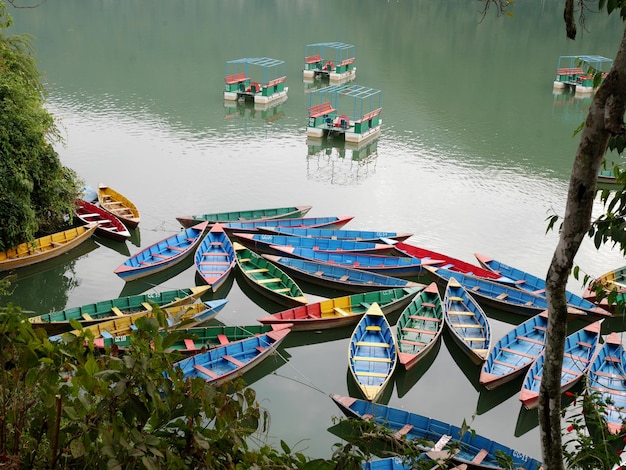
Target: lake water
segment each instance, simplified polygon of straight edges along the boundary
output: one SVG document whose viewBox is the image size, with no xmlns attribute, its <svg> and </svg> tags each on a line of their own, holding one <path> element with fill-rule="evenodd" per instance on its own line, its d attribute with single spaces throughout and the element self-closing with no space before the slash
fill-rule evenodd
<svg viewBox="0 0 626 470">
<path fill-rule="evenodd" d="M 556 243 L 556 233 L 546 233 L 546 219 L 553 211 L 562 214 L 577 139 L 571 136 L 585 116 L 590 99 L 552 93 L 552 84 L 559 55 L 589 54 L 614 57 L 622 32 L 622 23 L 603 14 L 589 14 L 587 31 L 574 43 L 565 39 L 560 2 L 532 2 L 514 7 L 514 18 L 496 17 L 493 11 L 480 22 L 480 3 L 468 1 L 212 1 L 49 1 L 34 9 L 10 10 L 15 20 L 14 32 L 29 32 L 50 92 L 48 104 L 65 138 L 57 148 L 63 162 L 94 188 L 102 181 L 132 199 L 143 213 L 139 231 L 125 245 L 94 238 L 60 260 L 19 272 L 11 301 L 37 314 L 145 291 L 186 287 L 199 282 L 190 262 L 155 285 L 139 281 L 127 285 L 112 272 L 130 255 L 180 229 L 175 216 L 218 211 L 312 204 L 311 216 L 354 215 L 347 228 L 414 233 L 409 242 L 472 262 L 477 251 L 540 276 L 546 272 Z M 270 443 L 282 438 L 293 448 L 312 456 L 328 457 L 339 438 L 328 431 L 339 412 L 326 394 L 357 394 L 347 369 L 348 329 L 317 334 L 290 336 L 280 353 L 249 374 L 261 405 L 271 411 Z M 388 404 L 459 425 L 466 418 L 477 432 L 535 457 L 540 457 L 536 412 L 524 412 L 517 396 L 522 379 L 490 392 L 478 385 L 479 370 L 445 337 L 436 350 L 411 373 L 398 372 L 384 399 Z M 306 128 L 310 86 L 301 79 L 306 45 L 334 41 L 356 45 L 356 84 L 382 90 L 383 126 L 379 140 L 356 151 L 333 141 L 321 146 L 307 145 Z M 225 105 L 222 94 L 227 61 L 245 57 L 269 57 L 286 61 L 288 100 L 270 111 Z M 216 319 L 225 324 L 249 324 L 280 307 L 250 295 L 235 276 L 220 294 L 230 301 Z M 594 276 L 624 264 L 623 256 L 605 246 L 599 252 L 586 240 L 575 262 Z M 494 341 L 525 318 L 490 311 Z M 581 285 L 572 279 L 569 289 L 581 293 Z"/>
</svg>

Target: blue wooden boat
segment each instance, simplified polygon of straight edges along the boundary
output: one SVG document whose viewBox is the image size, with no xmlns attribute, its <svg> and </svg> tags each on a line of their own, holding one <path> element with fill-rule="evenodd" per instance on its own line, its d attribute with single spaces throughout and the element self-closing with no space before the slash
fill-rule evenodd
<svg viewBox="0 0 626 470">
<path fill-rule="evenodd" d="M 393 246 L 385 243 L 360 242 L 349 240 L 337 240 L 326 238 L 312 238 L 265 234 L 259 233 L 245 233 L 233 232 L 231 235 L 244 245 L 257 253 L 284 255 L 286 253 L 290 253 L 293 248 L 304 248 L 318 251 L 331 252 L 339 252 L 349 254 L 387 254 L 393 251 Z"/>
<path fill-rule="evenodd" d="M 544 311 L 522 323 L 508 333 L 493 345 L 482 368 L 479 380 L 482 385 L 491 390 L 518 377 L 526 371 L 542 352 L 545 346 L 546 331 L 548 322 L 548 313 Z"/>
<path fill-rule="evenodd" d="M 481 265 L 497 274 L 507 277 L 513 280 L 516 287 L 540 296 L 545 297 L 545 290 L 546 284 L 545 280 L 531 274 L 478 253 L 475 256 Z M 566 299 L 569 306 L 594 314 L 600 315 L 601 308 L 592 302 L 580 296 L 566 290 Z M 608 311 L 603 315 L 609 315 Z"/>
<path fill-rule="evenodd" d="M 410 440 L 417 440 L 424 443 L 423 448 L 427 455 L 434 443 L 442 442 L 449 438 L 441 450 L 446 452 L 453 462 L 467 465 L 472 468 L 495 469 L 501 469 L 498 457 L 500 453 L 512 459 L 514 469 L 536 470 L 542 468 L 542 463 L 522 453 L 474 432 L 468 429 L 462 434 L 461 428 L 441 421 L 418 414 L 376 403 L 372 403 L 365 400 L 333 394 L 329 394 L 331 398 L 339 408 L 347 417 L 364 420 L 372 420 L 376 423 L 387 428 L 398 436 L 405 436 Z"/>
<path fill-rule="evenodd" d="M 217 292 L 224 283 L 234 266 L 236 258 L 233 246 L 230 240 L 224 231 L 222 224 L 214 224 L 200 244 L 195 252 L 194 261 L 197 271 L 201 278 L 210 286 L 213 292 Z"/>
<path fill-rule="evenodd" d="M 205 221 L 210 224 L 236 222 L 251 221 L 270 220 L 288 218 L 302 218 L 309 212 L 312 206 L 292 206 L 290 207 L 285 207 L 261 209 L 223 212 L 198 215 L 181 216 L 176 218 L 181 225 L 186 228 L 190 227 Z"/>
<path fill-rule="evenodd" d="M 128 259 L 113 272 L 126 281 L 130 281 L 142 277 L 160 272 L 172 267 L 183 260 L 190 255 L 202 239 L 208 224 L 205 222 L 183 231 L 158 242 L 140 251 Z"/>
<path fill-rule="evenodd" d="M 448 282 L 444 296 L 443 307 L 445 322 L 454 340 L 475 364 L 482 364 L 487 358 L 491 345 L 492 339 L 491 330 L 487 315 L 478 303 L 453 276 Z"/>
<path fill-rule="evenodd" d="M 434 346 L 441 336 L 444 326 L 444 320 L 442 302 L 436 283 L 433 282 L 418 293 L 402 312 L 398 321 L 396 331 L 399 360 L 406 370 L 412 369 Z"/>
<path fill-rule="evenodd" d="M 290 331 L 288 327 L 224 345 L 189 357 L 173 364 L 180 368 L 185 376 L 192 378 L 201 377 L 208 383 L 219 385 L 245 373 L 251 369 L 274 352 Z"/>
<path fill-rule="evenodd" d="M 441 286 L 445 287 L 450 278 L 454 277 L 482 305 L 509 312 L 529 316 L 533 316 L 549 308 L 546 298 L 503 283 L 490 281 L 484 278 L 464 274 L 433 266 L 425 266 L 425 269 L 432 273 L 436 280 Z M 597 308 L 592 312 L 568 306 L 568 312 L 571 317 L 588 320 L 595 320 L 597 316 L 611 316 L 605 309 Z"/>
<path fill-rule="evenodd" d="M 235 251 L 237 265 L 243 276 L 247 284 L 262 295 L 276 302 L 288 307 L 293 307 L 307 304 L 308 300 L 301 289 L 294 280 L 279 268 L 266 259 L 260 256 L 237 242 L 233 242 L 233 247 Z"/>
<path fill-rule="evenodd" d="M 357 325 L 351 336 L 348 351 L 349 369 L 352 375 L 366 399 L 373 402 L 377 401 L 390 381 L 398 360 L 397 347 L 392 330 L 384 314 L 378 304 L 374 303 L 364 314 Z"/>
<path fill-rule="evenodd" d="M 354 216 L 333 216 L 329 217 L 310 217 L 283 219 L 257 221 L 243 222 L 232 222 L 223 224 L 227 233 L 239 232 L 240 233 L 256 233 L 260 227 L 278 227 L 309 228 L 340 229 L 354 218 Z"/>
<path fill-rule="evenodd" d="M 414 467 L 410 462 L 403 462 L 403 459 L 396 457 L 389 457 L 368 462 L 364 462 L 361 467 L 365 470 L 410 470 L 418 467 Z M 423 468 L 427 468 L 426 465 L 433 470 L 437 469 L 462 470 L 467 470 L 467 464 L 462 464 L 455 466 L 449 466 L 444 463 L 446 462 L 438 462 L 434 459 L 431 458 L 425 453 L 418 458 L 419 463 L 425 462 Z"/>
<path fill-rule="evenodd" d="M 416 287 L 409 288 L 399 288 L 380 290 L 327 299 L 275 313 L 258 319 L 262 324 L 291 324 L 292 331 L 314 331 L 345 327 L 357 323 L 370 306 L 376 302 L 386 316 L 404 308 L 422 288 Z"/>
<path fill-rule="evenodd" d="M 348 292 L 365 292 L 380 289 L 403 287 L 423 287 L 423 285 L 412 281 L 377 274 L 350 268 L 315 262 L 288 257 L 264 254 L 263 257 L 277 265 L 291 276 L 327 288 Z"/>
<path fill-rule="evenodd" d="M 606 414 L 605 418 L 609 432 L 613 434 L 620 434 L 623 429 L 623 424 L 626 420 L 626 354 L 618 333 L 612 332 L 606 339 L 603 345 L 599 350 L 588 372 L 588 384 L 591 391 L 598 393 L 606 404 L 605 409 Z"/>
<path fill-rule="evenodd" d="M 270 234 L 302 237 L 309 238 L 328 238 L 338 240 L 347 240 L 377 243 L 381 242 L 386 243 L 402 242 L 411 237 L 413 233 L 408 233 L 381 231 L 351 230 L 341 229 L 311 228 L 270 227 L 259 227 L 259 231 Z"/>
<path fill-rule="evenodd" d="M 600 338 L 601 324 L 603 320 L 599 320 L 577 331 L 566 337 L 561 375 L 561 389 L 562 393 L 569 390 L 583 378 L 591 366 Z M 532 409 L 538 406 L 539 392 L 545 359 L 545 349 L 530 367 L 525 376 L 520 394 L 520 400 L 526 409 Z"/>
<path fill-rule="evenodd" d="M 422 261 L 421 259 L 413 258 L 361 253 L 349 253 L 342 251 L 323 251 L 310 248 L 279 246 L 275 245 L 271 247 L 281 255 L 290 256 L 305 260 L 347 267 L 389 276 L 407 278 L 419 276 L 423 274 L 425 265 L 431 265 L 431 261 Z"/>
</svg>

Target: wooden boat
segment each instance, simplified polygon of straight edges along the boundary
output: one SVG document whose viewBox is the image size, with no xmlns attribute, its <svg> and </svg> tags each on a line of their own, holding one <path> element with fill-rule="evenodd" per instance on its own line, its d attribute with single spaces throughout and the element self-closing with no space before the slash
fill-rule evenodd
<svg viewBox="0 0 626 470">
<path fill-rule="evenodd" d="M 594 279 L 585 290 L 582 296 L 586 299 L 613 313 L 617 313 L 617 303 L 626 303 L 626 266 L 622 266 L 609 271 Z M 608 295 L 615 290 L 615 296 L 610 306 L 608 300 Z M 604 297 L 598 300 L 597 293 L 597 289 L 603 292 Z"/>
<path fill-rule="evenodd" d="M 76 227 L 60 232 L 38 238 L 31 242 L 27 242 L 20 244 L 16 247 L 0 253 L 0 272 L 28 266 L 49 260 L 68 252 L 90 238 L 97 228 L 97 224 L 93 223 L 82 226 Z"/>
<path fill-rule="evenodd" d="M 537 470 L 542 468 L 542 463 L 522 453 L 476 433 L 470 429 L 464 429 L 426 416 L 396 408 L 356 398 L 342 396 L 337 394 L 330 394 L 331 399 L 347 417 L 374 422 L 385 427 L 394 433 L 397 437 L 404 436 L 409 440 L 415 440 L 419 443 L 423 442 L 422 446 L 427 455 L 434 443 L 440 442 L 442 451 L 447 451 L 453 462 L 467 465 L 471 468 L 494 469 L 502 469 L 500 454 L 512 460 L 513 468 L 518 469 Z"/>
<path fill-rule="evenodd" d="M 143 312 L 152 310 L 153 303 L 163 308 L 192 302 L 198 299 L 209 290 L 208 286 L 195 287 L 172 290 L 156 293 L 145 294 L 122 297 L 88 304 L 59 311 L 32 317 L 28 319 L 34 328 L 43 327 L 50 336 L 72 329 L 70 325 L 70 319 L 76 320 L 84 327 L 130 314 Z"/>
<path fill-rule="evenodd" d="M 227 344 L 192 356 L 175 363 L 174 365 L 180 368 L 186 377 L 201 377 L 208 383 L 218 385 L 234 379 L 235 377 L 243 374 L 258 364 L 275 351 L 290 331 L 287 327 L 260 335 Z"/>
<path fill-rule="evenodd" d="M 476 253 L 475 256 L 480 264 L 487 269 L 513 280 L 516 287 L 540 296 L 545 297 L 545 292 L 546 284 L 545 280 L 526 272 L 483 255 Z M 598 314 L 599 307 L 592 302 L 580 296 L 566 290 L 566 298 L 569 305 L 574 308 L 589 312 L 593 314 Z M 609 314 L 608 310 L 605 315 Z"/>
<path fill-rule="evenodd" d="M 586 375 L 592 363 L 600 337 L 602 319 L 577 331 L 566 337 L 565 342 L 563 362 L 561 374 L 561 393 L 568 391 Z M 520 394 L 520 400 L 526 409 L 535 409 L 538 405 L 539 392 L 545 359 L 545 349 L 530 367 L 525 376 Z"/>
<path fill-rule="evenodd" d="M 324 251 L 308 248 L 281 246 L 273 245 L 272 249 L 278 252 L 279 255 L 289 256 L 310 261 L 342 266 L 383 275 L 405 278 L 416 277 L 424 273 L 424 265 L 430 265 L 431 261 L 424 261 L 414 258 L 361 253 L 349 253 L 341 251 Z"/>
<path fill-rule="evenodd" d="M 140 212 L 132 201 L 117 191 L 102 183 L 98 184 L 98 201 L 101 207 L 117 217 L 129 228 L 133 228 L 137 227 L 140 221 Z"/>
<path fill-rule="evenodd" d="M 377 401 L 388 384 L 395 369 L 398 360 L 397 345 L 391 328 L 383 312 L 377 304 L 373 303 L 359 321 L 351 336 L 348 350 L 349 368 L 352 375 L 366 399 L 373 402 Z"/>
<path fill-rule="evenodd" d="M 199 325 L 215 317 L 228 301 L 224 299 L 213 300 L 180 304 L 175 306 L 162 308 L 169 327 L 174 328 L 178 325 L 187 320 L 192 321 L 188 326 Z M 136 327 L 135 322 L 142 317 L 154 317 L 154 311 L 146 311 L 140 313 L 125 315 L 114 320 L 105 321 L 86 327 L 81 330 L 73 330 L 65 334 L 71 334 L 78 337 L 82 332 L 89 330 L 93 334 L 94 339 L 101 338 L 110 338 L 118 336 L 130 335 Z M 50 337 L 51 340 L 56 340 L 62 336 L 60 335 Z"/>
<path fill-rule="evenodd" d="M 245 233 L 233 232 L 232 235 L 236 238 L 244 245 L 256 252 L 266 254 L 274 254 L 283 255 L 295 247 L 312 249 L 318 251 L 353 254 L 388 254 L 393 251 L 393 246 L 385 243 L 381 243 L 361 242 L 349 240 L 335 240 L 327 238 L 315 238 L 297 237 L 281 235 L 274 235 L 258 233 Z M 275 248 L 276 245 L 281 248 Z"/>
<path fill-rule="evenodd" d="M 423 285 L 415 282 L 354 269 L 293 258 L 265 254 L 262 256 L 277 265 L 291 276 L 327 288 L 350 292 L 365 292 L 373 290 L 398 287 L 423 287 Z"/>
<path fill-rule="evenodd" d="M 292 331 L 315 331 L 348 326 L 357 323 L 371 305 L 376 302 L 386 316 L 402 310 L 422 288 L 416 287 L 379 290 L 324 300 L 272 314 L 258 319 L 261 324 L 272 325 L 290 324 Z"/>
<path fill-rule="evenodd" d="M 406 243 L 401 242 L 394 244 L 394 249 L 404 256 L 410 256 L 425 260 L 436 260 L 440 261 L 438 266 L 451 271 L 471 275 L 488 279 L 497 282 L 508 283 L 512 283 L 512 280 L 499 275 L 491 271 L 476 265 L 433 251 Z"/>
<path fill-rule="evenodd" d="M 442 302 L 436 283 L 433 282 L 416 295 L 403 311 L 398 321 L 396 331 L 399 361 L 408 370 L 414 367 L 433 347 L 440 338 L 444 325 Z"/>
<path fill-rule="evenodd" d="M 79 198 L 76 202 L 75 211 L 76 215 L 84 224 L 97 223 L 96 234 L 118 241 L 126 241 L 131 235 L 126 227 L 118 217 L 96 205 Z"/>
<path fill-rule="evenodd" d="M 287 218 L 302 218 L 309 212 L 312 206 L 293 206 L 291 207 L 284 207 L 261 209 L 223 212 L 198 215 L 181 216 L 176 218 L 183 227 L 188 228 L 205 221 L 210 224 L 249 221 L 271 220 Z"/>
<path fill-rule="evenodd" d="M 260 232 L 276 235 L 294 236 L 308 238 L 328 238 L 336 240 L 347 240 L 376 243 L 383 242 L 383 243 L 404 241 L 412 236 L 412 233 L 408 233 L 381 231 L 350 230 L 342 229 L 310 228 L 272 227 L 259 227 Z"/>
<path fill-rule="evenodd" d="M 237 266 L 242 272 L 247 283 L 256 291 L 270 299 L 288 307 L 293 307 L 307 304 L 308 300 L 300 288 L 295 281 L 279 268 L 266 259 L 258 255 L 239 243 L 234 242 L 233 246 L 235 253 Z"/>
<path fill-rule="evenodd" d="M 545 346 L 546 331 L 548 320 L 548 315 L 545 311 L 532 317 L 519 325 L 494 344 L 481 370 L 479 382 L 489 390 L 493 389 L 522 375 L 542 352 Z"/>
<path fill-rule="evenodd" d="M 368 462 L 363 462 L 362 466 L 363 470 L 410 470 L 414 467 L 409 463 L 405 463 L 400 457 L 388 457 Z M 454 470 L 466 470 L 468 465 L 462 464 L 454 466 L 448 466 L 444 463 L 437 462 L 435 458 L 430 458 L 426 452 L 420 455 L 418 460 L 423 467 L 424 468 L 430 468 L 430 470 L 439 470 L 443 469 Z M 431 468 L 430 465 L 434 465 Z"/>
<path fill-rule="evenodd" d="M 145 276 L 154 274 L 165 270 L 181 262 L 189 255 L 190 255 L 203 238 L 206 229 L 208 224 L 205 222 L 193 227 L 180 232 L 151 245 L 128 258 L 124 263 L 114 270 L 115 274 L 126 281 L 134 280 Z"/>
<path fill-rule="evenodd" d="M 491 330 L 487 315 L 478 303 L 453 276 L 448 282 L 444 296 L 443 307 L 445 322 L 454 340 L 475 364 L 481 364 L 487 359 L 492 339 Z"/>
<path fill-rule="evenodd" d="M 256 233 L 262 227 L 274 227 L 311 228 L 340 229 L 354 218 L 354 216 L 332 216 L 330 217 L 311 217 L 283 219 L 243 222 L 232 222 L 224 224 L 224 228 L 227 233 L 239 232 L 240 233 Z"/>
<path fill-rule="evenodd" d="M 222 224 L 214 224 L 197 249 L 194 258 L 196 269 L 203 280 L 210 286 L 213 292 L 217 292 L 224 283 L 235 264 L 235 254 L 233 246 L 230 240 L 224 231 Z"/>
<path fill-rule="evenodd" d="M 509 312 L 529 316 L 533 316 L 549 308 L 545 297 L 501 283 L 488 280 L 484 278 L 464 274 L 433 266 L 425 266 L 426 270 L 430 271 L 440 285 L 446 286 L 450 278 L 454 277 L 482 305 Z M 595 307 L 593 311 L 583 310 L 568 305 L 568 311 L 571 317 L 587 320 L 594 320 L 598 317 L 604 317 L 611 316 L 609 312 L 599 307 Z"/>
<path fill-rule="evenodd" d="M 184 356 L 189 356 L 230 343 L 284 328 L 289 328 L 289 324 L 283 325 L 254 325 L 238 326 L 227 326 L 223 325 L 211 326 L 201 326 L 185 328 L 176 328 L 175 333 L 186 336 L 186 338 L 175 341 L 165 349 L 168 353 L 176 351 Z M 94 340 L 94 346 L 102 348 L 111 346 L 114 344 L 122 351 L 126 349 L 130 346 L 130 335 L 122 335 L 109 338 L 100 337 Z M 175 331 L 170 329 L 168 332 L 162 331 L 159 332 L 162 337 Z"/>
<path fill-rule="evenodd" d="M 623 424 L 626 420 L 626 353 L 621 342 L 620 337 L 617 333 L 611 332 L 607 338 L 594 359 L 588 372 L 588 384 L 591 391 L 598 393 L 605 403 L 606 420 L 608 429 L 611 434 L 620 434 L 623 429 Z"/>
</svg>

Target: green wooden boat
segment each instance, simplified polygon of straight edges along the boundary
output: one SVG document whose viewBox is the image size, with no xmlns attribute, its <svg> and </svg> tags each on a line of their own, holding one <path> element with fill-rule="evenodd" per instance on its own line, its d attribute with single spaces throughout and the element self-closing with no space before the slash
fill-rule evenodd
<svg viewBox="0 0 626 470">
<path fill-rule="evenodd" d="M 185 356 L 195 354 L 207 349 L 211 349 L 222 345 L 285 328 L 289 328 L 289 325 L 269 325 L 253 324 L 255 325 L 237 326 L 228 326 L 222 325 L 216 326 L 196 327 L 177 329 L 176 332 L 186 334 L 188 337 L 175 342 L 166 350 L 170 352 L 177 351 Z M 109 347 L 114 344 L 122 351 L 128 348 L 130 344 L 130 335 L 122 335 L 109 338 L 97 338 L 94 342 L 95 346 L 100 348 Z M 163 336 L 167 334 L 164 330 L 159 333 Z"/>
<path fill-rule="evenodd" d="M 115 319 L 128 314 L 145 312 L 152 309 L 152 303 L 156 304 L 161 307 L 169 307 L 191 302 L 201 297 L 211 288 L 208 286 L 196 286 L 189 288 L 172 290 L 163 292 L 129 296 L 97 302 L 29 318 L 30 322 L 34 328 L 44 328 L 49 335 L 55 335 L 72 329 L 68 320 L 73 319 L 77 321 L 84 327 L 91 326 L 100 322 Z"/>
<path fill-rule="evenodd" d="M 294 206 L 292 207 L 285 207 L 264 209 L 237 211 L 214 213 L 198 215 L 181 216 L 176 218 L 183 227 L 188 228 L 204 221 L 211 223 L 209 224 L 220 223 L 280 219 L 289 218 L 301 218 L 309 212 L 312 206 Z"/>
<path fill-rule="evenodd" d="M 234 242 L 233 247 L 235 251 L 237 267 L 243 273 L 245 281 L 256 291 L 262 295 L 278 303 L 287 307 L 294 307 L 308 304 L 307 299 L 301 289 L 291 277 L 278 267 L 266 259 L 258 255 L 238 242 Z"/>
</svg>

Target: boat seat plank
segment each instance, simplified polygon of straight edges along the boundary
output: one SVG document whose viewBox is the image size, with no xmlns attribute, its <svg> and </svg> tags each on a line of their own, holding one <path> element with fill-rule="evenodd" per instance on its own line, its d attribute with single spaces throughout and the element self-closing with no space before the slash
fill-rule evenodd
<svg viewBox="0 0 626 470">
<path fill-rule="evenodd" d="M 477 465 L 481 463 L 489 453 L 487 449 L 481 449 L 476 455 L 472 461 L 471 463 Z"/>
<path fill-rule="evenodd" d="M 101 215 L 97 213 L 86 213 L 84 214 L 80 214 L 80 216 L 86 218 L 98 217 Z"/>
<path fill-rule="evenodd" d="M 253 269 L 247 270 L 244 272 L 248 274 L 261 273 L 267 272 L 270 271 L 266 268 L 256 268 L 258 269 Z"/>
<path fill-rule="evenodd" d="M 428 302 L 422 302 L 422 304 L 420 305 L 431 308 L 435 308 L 436 306 L 435 304 Z"/>
<path fill-rule="evenodd" d="M 177 246 L 168 245 L 167 248 L 167 249 L 171 251 L 175 251 L 180 252 L 185 251 L 185 249 Z"/>
<path fill-rule="evenodd" d="M 345 275 L 343 276 L 338 280 L 343 281 L 347 281 L 350 277 L 349 275 Z"/>
<path fill-rule="evenodd" d="M 189 350 L 194 350 L 198 349 L 193 340 L 191 339 L 185 339 L 184 341 L 185 347 Z"/>
<path fill-rule="evenodd" d="M 451 315 L 470 316 L 475 316 L 474 312 L 468 311 L 464 311 L 456 310 L 454 311 L 448 311 L 448 314 Z"/>
<path fill-rule="evenodd" d="M 389 348 L 391 344 L 379 342 L 374 342 L 358 341 L 360 342 L 356 342 L 356 346 L 361 347 L 374 347 Z"/>
<path fill-rule="evenodd" d="M 231 264 L 230 262 L 224 261 L 203 261 L 198 264 L 205 266 L 203 265 L 223 266 L 226 266 Z"/>
<path fill-rule="evenodd" d="M 510 353 L 512 354 L 521 356 L 533 359 L 537 356 L 520 351 L 515 350 L 508 348 L 503 347 L 502 349 L 501 347 L 501 351 Z"/>
<path fill-rule="evenodd" d="M 410 345 L 419 347 L 423 347 L 427 345 L 424 343 L 412 341 L 404 339 L 402 339 L 401 338 L 400 343 Z"/>
<path fill-rule="evenodd" d="M 415 315 L 409 315 L 409 318 L 415 320 L 431 321 L 439 323 L 440 321 L 441 323 L 441 319 L 432 317 Z"/>
<path fill-rule="evenodd" d="M 497 296 L 496 295 L 496 299 L 501 300 L 506 299 L 508 297 L 508 293 L 504 292 L 502 293 Z"/>
<path fill-rule="evenodd" d="M 158 253 L 154 253 L 150 255 L 153 256 L 151 257 L 162 259 L 169 259 L 172 257 Z"/>
<path fill-rule="evenodd" d="M 393 361 L 389 358 L 379 357 L 369 357 L 359 356 L 355 356 L 352 358 L 354 362 L 355 361 L 375 362 L 379 362 L 390 363 Z"/>
<path fill-rule="evenodd" d="M 613 356 L 609 356 L 607 355 L 604 360 L 608 362 L 621 363 L 621 360 L 618 358 Z"/>
<path fill-rule="evenodd" d="M 261 346 L 257 346 L 255 349 L 260 353 L 262 353 L 266 351 L 267 349 L 267 347 Z"/>
<path fill-rule="evenodd" d="M 142 302 L 142 306 L 148 311 L 151 311 L 152 309 L 152 305 L 150 303 L 146 302 Z"/>
<path fill-rule="evenodd" d="M 229 355 L 224 355 L 223 358 L 229 362 L 230 362 L 238 367 L 242 367 L 246 364 L 239 360 Z"/>
<path fill-rule="evenodd" d="M 579 341 L 575 344 L 581 345 L 580 346 L 588 348 L 592 348 L 592 345 L 590 343 L 586 342 Z"/>
<path fill-rule="evenodd" d="M 93 320 L 93 317 L 87 313 L 84 313 L 80 316 L 85 320 L 89 321 Z"/>
<path fill-rule="evenodd" d="M 471 342 L 485 342 L 486 340 L 486 338 L 482 337 L 464 337 L 462 338 L 464 341 Z"/>
<path fill-rule="evenodd" d="M 583 363 L 587 363 L 589 359 L 579 356 L 569 353 L 564 353 L 564 357 L 567 357 L 575 361 Z"/>
<path fill-rule="evenodd" d="M 217 335 L 217 337 L 220 344 L 224 345 L 229 343 L 229 341 L 226 335 L 222 334 Z"/>
<path fill-rule="evenodd" d="M 382 331 L 381 327 L 377 325 L 370 325 L 366 326 L 366 331 Z"/>
<path fill-rule="evenodd" d="M 451 323 L 450 325 L 455 328 L 466 328 L 483 329 L 483 326 L 478 324 L 473 324 L 455 323 Z"/>
<path fill-rule="evenodd" d="M 203 252 L 201 256 L 203 257 L 208 256 L 226 256 L 226 253 L 221 251 L 212 251 L 208 252 Z"/>
<path fill-rule="evenodd" d="M 523 336 L 519 336 L 519 334 L 516 338 L 517 340 L 522 341 L 530 342 L 535 344 L 544 345 L 545 343 L 545 342 L 531 338 L 530 338 Z"/>
<path fill-rule="evenodd" d="M 283 288 L 275 289 L 272 291 L 278 293 L 283 293 L 290 292 L 291 288 L 287 287 Z"/>
<path fill-rule="evenodd" d="M 335 307 L 333 308 L 334 312 L 335 312 L 342 316 L 347 316 L 352 315 L 348 312 L 347 312 L 341 308 L 337 307 Z"/>
<path fill-rule="evenodd" d="M 412 430 L 414 426 L 411 424 L 406 424 L 399 430 L 395 433 L 395 436 L 398 438 L 408 433 Z"/>
<path fill-rule="evenodd" d="M 281 279 L 279 278 L 272 278 L 268 279 L 264 279 L 256 281 L 260 284 L 264 284 L 271 283 L 281 282 Z"/>
<path fill-rule="evenodd" d="M 371 377 L 386 378 L 388 374 L 383 373 L 364 371 L 360 371 L 356 370 L 354 371 L 356 375 Z"/>
<path fill-rule="evenodd" d="M 199 372 L 208 377 L 212 379 L 216 379 L 220 376 L 218 374 L 199 364 L 195 364 L 193 367 Z"/>
<path fill-rule="evenodd" d="M 455 296 L 450 296 L 448 299 L 453 302 L 463 302 L 464 300 L 463 298 Z"/>
<path fill-rule="evenodd" d="M 419 329 L 409 327 L 405 327 L 401 330 L 404 331 L 418 333 L 420 334 L 435 335 L 437 334 L 437 331 L 433 330 L 429 330 Z"/>
<path fill-rule="evenodd" d="M 603 377 L 605 377 L 618 380 L 626 380 L 626 376 L 624 375 L 615 374 L 601 371 L 595 371 L 594 374 Z"/>
<path fill-rule="evenodd" d="M 495 364 L 509 368 L 513 370 L 517 368 L 516 366 L 496 359 L 494 359 L 493 362 Z"/>
<path fill-rule="evenodd" d="M 113 336 L 110 332 L 106 331 L 99 332 L 101 336 L 108 339 L 112 339 L 113 337 Z"/>
<path fill-rule="evenodd" d="M 536 325 L 535 324 L 534 329 L 538 329 L 537 330 L 546 332 L 547 331 L 546 327 L 540 326 L 541 325 Z"/>
</svg>

